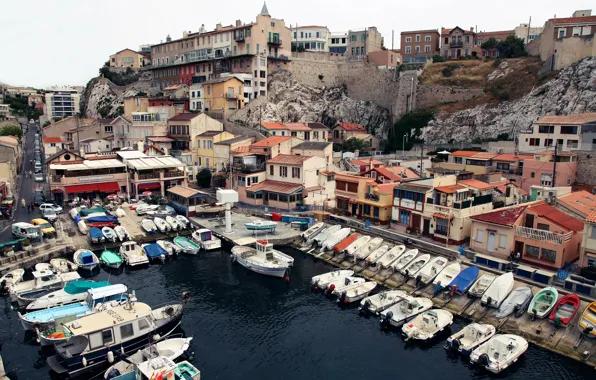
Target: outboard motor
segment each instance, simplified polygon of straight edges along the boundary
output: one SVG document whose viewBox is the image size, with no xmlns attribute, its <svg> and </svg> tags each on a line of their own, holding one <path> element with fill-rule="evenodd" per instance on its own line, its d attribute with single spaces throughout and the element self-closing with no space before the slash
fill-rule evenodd
<svg viewBox="0 0 596 380">
<path fill-rule="evenodd" d="M 181 296 L 182 304 L 184 304 L 189 301 L 191 297 L 190 292 L 185 292 L 187 291 L 183 292 Z"/>
<path fill-rule="evenodd" d="M 2 282 L 0 284 L 0 294 L 5 296 L 6 295 L 9 293 L 9 290 L 6 284 L 6 280 L 2 280 Z"/>
<path fill-rule="evenodd" d="M 384 328 L 388 328 L 390 325 L 390 321 L 393 316 L 393 312 L 391 311 L 390 311 L 384 315 L 381 319 L 381 327 Z"/>
<path fill-rule="evenodd" d="M 415 280 L 415 285 L 418 286 L 421 280 L 421 275 L 418 275 Z"/>
<path fill-rule="evenodd" d="M 487 353 L 480 355 L 477 361 L 477 365 L 478 364 L 485 367 L 489 366 L 490 363 L 490 359 Z"/>
<path fill-rule="evenodd" d="M 334 284 L 330 284 L 328 288 L 326 289 L 325 294 L 328 295 L 332 294 L 333 290 L 334 292 L 335 286 Z"/>
<path fill-rule="evenodd" d="M 359 307 L 359 310 L 362 312 L 368 312 L 370 308 L 371 304 L 371 302 L 368 298 L 364 303 L 364 304 Z"/>
<path fill-rule="evenodd" d="M 458 339 L 453 339 L 450 343 L 449 348 L 453 351 L 458 351 L 460 346 L 461 346 L 461 341 Z"/>
<path fill-rule="evenodd" d="M 338 301 L 340 303 L 346 304 L 349 302 L 346 299 L 347 293 L 346 291 L 342 291 L 340 295 Z"/>
<path fill-rule="evenodd" d="M 121 375 L 120 371 L 118 369 L 114 368 L 112 368 L 109 372 L 106 379 L 112 379 Z"/>
<path fill-rule="evenodd" d="M 537 316 L 537 312 L 535 308 L 533 308 L 532 311 L 532 321 L 534 321 L 535 320 Z"/>
<path fill-rule="evenodd" d="M 318 286 L 319 282 L 318 280 L 316 281 L 312 284 L 312 287 L 311 287 L 313 291 L 317 291 L 318 290 Z"/>
</svg>

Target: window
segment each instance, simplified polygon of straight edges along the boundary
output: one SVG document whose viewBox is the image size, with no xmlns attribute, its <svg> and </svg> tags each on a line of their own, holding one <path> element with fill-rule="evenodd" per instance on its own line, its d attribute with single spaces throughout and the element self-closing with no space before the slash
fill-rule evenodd
<svg viewBox="0 0 596 380">
<path fill-rule="evenodd" d="M 553 141 L 555 140 L 551 139 L 545 139 L 544 144 L 545 147 L 549 147 L 553 146 Z"/>
<path fill-rule="evenodd" d="M 54 143 L 50 143 L 51 148 L 52 147 L 56 147 L 56 144 Z"/>
<path fill-rule="evenodd" d="M 420 52 L 420 46 L 415 46 L 415 51 L 416 53 Z"/>
<path fill-rule="evenodd" d="M 144 330 L 150 327 L 150 325 L 147 321 L 146 319 L 142 319 L 138 321 L 138 324 L 139 330 Z"/>
<path fill-rule="evenodd" d="M 292 178 L 300 178 L 300 168 L 292 168 Z"/>
<path fill-rule="evenodd" d="M 412 42 L 412 38 L 410 37 L 406 37 L 405 40 L 406 43 L 408 43 Z"/>
<path fill-rule="evenodd" d="M 113 131 L 113 129 L 111 125 L 109 126 L 104 126 L 104 132 L 108 133 L 112 133 Z"/>
<path fill-rule="evenodd" d="M 406 46 L 405 48 L 405 52 L 406 54 L 410 54 L 411 52 L 411 48 L 410 46 Z"/>
<path fill-rule="evenodd" d="M 476 238 L 476 242 L 481 243 L 485 242 L 484 241 L 484 235 L 485 231 L 481 229 L 478 229 L 477 231 Z"/>
<path fill-rule="evenodd" d="M 591 228 L 591 233 L 590 238 L 592 239 L 596 239 L 596 225 L 592 225 Z"/>
<path fill-rule="evenodd" d="M 125 339 L 134 335 L 134 332 L 132 323 L 131 323 L 129 324 L 128 324 L 120 326 L 120 331 L 121 339 Z"/>
<path fill-rule="evenodd" d="M 468 34 L 465 38 L 466 43 L 469 43 L 470 41 L 470 37 Z"/>
<path fill-rule="evenodd" d="M 416 42 L 420 42 L 421 38 L 421 36 L 420 35 L 416 35 L 415 39 L 416 37 Z"/>
<path fill-rule="evenodd" d="M 530 174 L 531 178 L 535 178 L 535 172 L 531 172 Z"/>
<path fill-rule="evenodd" d="M 431 51 L 431 46 L 429 45 L 425 45 L 425 51 L 426 53 L 430 53 Z"/>
<path fill-rule="evenodd" d="M 573 27 L 572 32 L 572 36 L 580 36 L 581 32 L 581 27 Z"/>
<path fill-rule="evenodd" d="M 591 26 L 584 26 L 582 29 L 582 35 L 590 35 L 591 33 Z"/>
<path fill-rule="evenodd" d="M 567 140 L 567 148 L 578 148 L 578 140 Z"/>
<path fill-rule="evenodd" d="M 555 262 L 556 260 L 557 253 L 556 251 L 543 248 L 542 247 L 541 254 L 541 259 L 552 262 Z"/>
<path fill-rule="evenodd" d="M 270 175 L 272 175 L 273 177 L 274 173 L 274 167 L 273 165 L 269 165 L 269 170 L 270 168 L 269 172 L 270 170 Z"/>
<path fill-rule="evenodd" d="M 538 138 L 530 138 L 529 143 L 530 146 L 540 146 L 540 139 Z"/>
<path fill-rule="evenodd" d="M 95 349 L 101 347 L 105 345 L 113 342 L 113 337 L 111 328 L 100 332 L 97 332 L 89 335 L 89 341 L 90 347 L 91 349 Z"/>
<path fill-rule="evenodd" d="M 526 251 L 525 255 L 529 257 L 536 258 L 538 258 L 540 250 L 540 248 L 535 246 L 527 245 L 526 246 Z"/>
<path fill-rule="evenodd" d="M 536 229 L 537 229 L 545 231 L 549 231 L 550 229 L 550 225 L 542 223 L 537 223 L 537 225 Z"/>
<path fill-rule="evenodd" d="M 499 248 L 506 248 L 507 242 L 507 236 L 503 234 L 500 234 L 499 237 Z"/>
<path fill-rule="evenodd" d="M 578 128 L 577 126 L 561 126 L 561 130 L 560 133 L 563 134 L 577 134 Z"/>
<path fill-rule="evenodd" d="M 553 186 L 552 179 L 552 174 L 541 174 L 541 186 L 551 187 Z"/>
<path fill-rule="evenodd" d="M 374 205 L 373 212 L 373 216 L 377 218 L 379 217 L 379 207 L 375 206 Z"/>
<path fill-rule="evenodd" d="M 280 166 L 280 176 L 282 177 L 286 177 L 288 176 L 287 171 L 287 167 L 285 166 Z"/>
<path fill-rule="evenodd" d="M 435 233 L 438 234 L 442 235 L 447 236 L 448 232 L 448 225 L 449 221 L 447 219 L 437 218 L 436 221 Z"/>
<path fill-rule="evenodd" d="M 497 169 L 500 170 L 509 170 L 510 166 L 510 164 L 508 163 L 503 163 L 499 162 L 498 164 L 497 162 Z"/>
<path fill-rule="evenodd" d="M 213 148 L 212 143 L 214 143 L 210 140 L 208 140 L 208 144 L 207 146 L 209 150 L 212 150 Z"/>
<path fill-rule="evenodd" d="M 538 133 L 554 134 L 554 126 L 546 126 L 540 125 L 538 129 Z"/>
</svg>

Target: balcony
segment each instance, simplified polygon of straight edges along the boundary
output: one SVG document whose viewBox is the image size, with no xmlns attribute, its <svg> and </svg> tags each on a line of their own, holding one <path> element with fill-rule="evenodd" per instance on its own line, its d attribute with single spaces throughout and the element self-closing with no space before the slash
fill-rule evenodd
<svg viewBox="0 0 596 380">
<path fill-rule="evenodd" d="M 231 168 L 235 171 L 239 171 L 243 173 L 249 174 L 252 173 L 261 172 L 265 170 L 265 163 L 257 164 L 234 163 Z M 228 164 L 228 170 L 230 169 Z"/>
<path fill-rule="evenodd" d="M 242 33 L 236 36 L 234 40 L 239 43 L 245 42 L 245 35 Z"/>
<path fill-rule="evenodd" d="M 449 46 L 452 48 L 459 48 L 463 47 L 463 41 L 461 40 L 457 40 L 459 41 L 454 41 L 450 42 Z"/>
<path fill-rule="evenodd" d="M 282 40 L 278 38 L 269 38 L 268 40 L 268 44 L 273 45 L 280 45 L 282 44 Z"/>
<path fill-rule="evenodd" d="M 530 228 L 521 226 L 517 226 L 515 232 L 516 236 L 533 240 L 548 242 L 560 245 L 564 242 L 569 241 L 572 237 L 572 232 L 564 234 L 559 234 L 548 231 Z"/>
<path fill-rule="evenodd" d="M 284 55 L 280 55 L 270 54 L 269 56 L 268 54 L 268 59 L 276 60 L 289 61 L 290 61 L 290 58 L 288 56 Z"/>
<path fill-rule="evenodd" d="M 159 172 L 152 172 L 150 173 L 139 173 L 137 176 L 138 180 L 144 180 L 155 179 L 159 179 L 160 177 Z"/>
<path fill-rule="evenodd" d="M 238 95 L 234 93 L 225 93 L 225 98 L 228 99 L 237 99 L 238 97 Z"/>
<path fill-rule="evenodd" d="M 185 177 L 185 172 L 180 170 L 175 170 L 173 171 L 166 171 L 164 174 L 164 178 L 172 178 L 181 177 Z"/>
<path fill-rule="evenodd" d="M 368 200 L 370 200 L 376 202 L 378 202 L 380 198 L 377 194 L 372 193 L 368 193 L 365 195 L 365 199 Z"/>
</svg>

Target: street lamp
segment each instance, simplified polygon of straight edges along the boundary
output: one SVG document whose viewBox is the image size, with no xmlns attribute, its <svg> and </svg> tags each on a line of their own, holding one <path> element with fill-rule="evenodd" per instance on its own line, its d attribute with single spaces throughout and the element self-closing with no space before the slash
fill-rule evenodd
<svg viewBox="0 0 596 380">
<path fill-rule="evenodd" d="M 408 141 L 408 136 L 404 134 L 402 138 L 402 157 L 405 156 L 405 141 Z"/>
</svg>

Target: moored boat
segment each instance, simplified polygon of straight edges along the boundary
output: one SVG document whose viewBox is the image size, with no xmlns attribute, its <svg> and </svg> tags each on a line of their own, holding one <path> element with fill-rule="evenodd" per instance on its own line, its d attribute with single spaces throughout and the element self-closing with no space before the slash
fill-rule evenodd
<svg viewBox="0 0 596 380">
<path fill-rule="evenodd" d="M 231 251 L 232 253 L 232 260 L 238 263 L 247 269 L 257 273 L 269 276 L 283 278 L 288 277 L 290 269 L 290 264 L 277 255 L 271 243 L 260 240 L 256 242 L 256 248 L 241 246 L 234 246 Z"/>
<path fill-rule="evenodd" d="M 80 249 L 75 252 L 73 256 L 73 260 L 78 267 L 83 270 L 91 271 L 95 269 L 98 265 L 99 261 L 96 255 L 92 251 L 85 249 Z"/>
<path fill-rule="evenodd" d="M 391 266 L 394 270 L 396 272 L 400 271 L 405 267 L 418 256 L 418 249 L 410 249 L 402 254 L 397 260 L 395 260 Z"/>
<path fill-rule="evenodd" d="M 535 317 L 544 318 L 549 316 L 551 311 L 558 299 L 558 290 L 553 287 L 547 287 L 540 290 L 532 299 L 528 307 L 528 313 L 532 315 L 534 319 Z"/>
<path fill-rule="evenodd" d="M 178 253 L 179 249 L 175 244 L 167 240 L 157 240 L 156 243 L 160 245 L 170 256 L 176 255 Z"/>
<path fill-rule="evenodd" d="M 154 217 L 153 221 L 160 232 L 165 233 L 170 231 L 171 230 L 171 226 L 163 219 L 159 217 Z"/>
<path fill-rule="evenodd" d="M 123 242 L 120 248 L 120 255 L 126 265 L 133 266 L 148 264 L 149 260 L 140 246 L 134 241 L 126 241 L 128 242 Z"/>
<path fill-rule="evenodd" d="M 350 244 L 342 251 L 337 253 L 344 253 L 348 255 L 349 256 L 353 256 L 357 250 L 358 251 L 361 248 L 365 246 L 371 239 L 371 237 L 367 235 L 364 235 L 360 236 Z"/>
<path fill-rule="evenodd" d="M 100 244 L 105 242 L 105 237 L 101 231 L 101 229 L 97 227 L 91 227 L 89 230 L 89 238 L 91 243 L 94 244 Z"/>
<path fill-rule="evenodd" d="M 310 227 L 305 231 L 301 233 L 301 237 L 303 240 L 307 240 L 310 238 L 315 236 L 320 233 L 325 225 L 323 222 L 319 222 Z"/>
<path fill-rule="evenodd" d="M 509 272 L 502 275 L 496 278 L 493 282 L 486 290 L 482 296 L 481 301 L 482 306 L 498 308 L 508 295 L 511 291 L 514 285 L 514 280 L 513 273 Z"/>
<path fill-rule="evenodd" d="M 273 231 L 277 228 L 277 223 L 272 221 L 264 220 L 255 220 L 252 222 L 246 223 L 244 224 L 246 228 L 247 229 L 253 231 Z"/>
<path fill-rule="evenodd" d="M 459 262 L 455 262 L 446 266 L 433 280 L 433 284 L 444 287 L 451 283 L 455 278 L 461 271 L 461 266 Z"/>
<path fill-rule="evenodd" d="M 453 351 L 457 351 L 463 355 L 469 355 L 476 347 L 485 342 L 496 334 L 496 329 L 493 325 L 487 324 L 471 323 L 464 327 L 463 329 L 449 337 L 446 344 L 445 349 Z"/>
<path fill-rule="evenodd" d="M 489 371 L 496 374 L 501 372 L 516 362 L 519 357 L 528 349 L 528 342 L 523 338 L 519 336 L 511 334 L 503 334 L 501 335 L 495 335 L 487 341 L 474 349 L 470 355 L 470 361 L 485 368 Z"/>
<path fill-rule="evenodd" d="M 468 296 L 477 298 L 481 297 L 494 281 L 498 277 L 491 273 L 484 273 L 475 281 L 471 287 L 468 292 Z"/>
<path fill-rule="evenodd" d="M 587 336 L 594 338 L 596 338 L 596 302 L 592 302 L 585 308 L 581 316 L 579 321 L 578 328 Z"/>
<path fill-rule="evenodd" d="M 178 220 L 178 219 L 170 215 L 169 215 L 167 216 L 166 216 L 165 220 L 170 226 L 172 231 L 178 231 L 184 229 L 184 227 Z"/>
<path fill-rule="evenodd" d="M 470 266 L 461 271 L 449 284 L 448 287 L 456 294 L 463 295 L 472 285 L 475 281 L 479 273 L 479 270 L 478 266 Z"/>
<path fill-rule="evenodd" d="M 111 250 L 105 249 L 100 256 L 100 262 L 106 266 L 107 267 L 114 269 L 118 269 L 122 265 L 123 261 L 122 257 L 117 253 Z"/>
<path fill-rule="evenodd" d="M 331 282 L 325 291 L 325 293 L 329 296 L 333 295 L 338 296 L 344 290 L 354 286 L 356 284 L 361 284 L 367 281 L 363 278 L 354 276 L 350 276 L 343 279 L 343 281 L 335 281 Z"/>
<path fill-rule="evenodd" d="M 25 273 L 25 269 L 19 268 L 10 271 L 6 273 L 0 278 L 0 282 L 2 289 L 2 293 L 5 294 L 9 291 L 9 288 L 21 282 Z"/>
<path fill-rule="evenodd" d="M 147 233 L 152 234 L 156 233 L 158 230 L 158 229 L 154 222 L 150 219 L 146 219 L 148 218 L 141 220 L 141 226 Z"/>
<path fill-rule="evenodd" d="M 17 301 L 21 307 L 24 307 L 38 299 L 57 290 L 62 288 L 70 282 L 80 279 L 80 275 L 76 271 L 65 273 L 54 273 L 51 271 L 45 270 L 43 271 L 34 271 L 33 274 L 34 279 L 30 281 L 23 281 L 12 287 L 10 291 L 11 299 L 12 302 Z"/>
<path fill-rule="evenodd" d="M 78 270 L 78 266 L 74 263 L 64 258 L 55 258 L 50 260 L 50 264 L 52 268 L 55 272 L 65 273 Z"/>
<path fill-rule="evenodd" d="M 319 245 L 331 236 L 336 233 L 342 229 L 341 225 L 335 225 L 327 228 L 318 234 L 314 236 L 311 236 L 307 241 L 307 243 Z"/>
<path fill-rule="evenodd" d="M 421 313 L 432 308 L 433 303 L 430 299 L 422 297 L 416 297 L 406 296 L 390 307 L 380 313 L 380 321 L 382 326 L 386 326 L 390 325 L 396 327 L 400 327 L 409 320 Z"/>
<path fill-rule="evenodd" d="M 415 278 L 417 274 L 424 265 L 429 262 L 431 258 L 430 254 L 422 254 L 414 259 L 400 270 L 403 275 L 407 277 Z"/>
<path fill-rule="evenodd" d="M 376 249 L 380 247 L 383 242 L 383 238 L 377 237 L 372 239 L 354 253 L 354 258 L 358 260 L 363 260 L 370 256 Z"/>
<path fill-rule="evenodd" d="M 154 243 L 152 244 L 142 244 L 142 248 L 149 261 L 159 261 L 163 264 L 165 261 L 168 254 L 158 243 Z"/>
<path fill-rule="evenodd" d="M 367 264 L 374 264 L 381 258 L 390 250 L 389 245 L 385 244 L 373 251 L 365 260 Z"/>
<path fill-rule="evenodd" d="M 180 251 L 184 253 L 193 255 L 197 255 L 201 247 L 189 239 L 179 236 L 175 238 L 174 237 L 173 241 L 176 246 L 179 247 Z"/>
<path fill-rule="evenodd" d="M 107 281 L 97 281 L 99 282 L 79 279 L 68 283 L 61 289 L 54 291 L 43 296 L 28 304 L 26 308 L 27 312 L 59 306 L 84 301 L 87 297 L 87 290 L 104 287 L 111 284 Z"/>
<path fill-rule="evenodd" d="M 420 282 L 424 284 L 428 284 L 444 269 L 448 262 L 447 258 L 440 256 L 432 258 L 424 267 L 423 266 L 417 274 L 417 278 Z"/>
<path fill-rule="evenodd" d="M 353 242 L 361 235 L 357 233 L 351 233 L 351 228 L 343 228 L 331 236 L 321 244 L 320 252 L 324 252 L 332 249 L 334 254 L 342 251 Z"/>
<path fill-rule="evenodd" d="M 117 234 L 115 232 L 112 228 L 105 226 L 106 227 L 102 227 L 101 231 L 104 236 L 106 239 L 107 240 L 111 242 L 116 242 L 116 241 L 118 238 Z"/>
<path fill-rule="evenodd" d="M 405 245 L 399 244 L 390 249 L 385 255 L 378 259 L 376 263 L 370 263 L 373 264 L 379 264 L 381 268 L 385 269 L 391 267 L 393 263 L 401 257 L 405 253 L 406 249 Z"/>
<path fill-rule="evenodd" d="M 406 296 L 407 296 L 407 292 L 400 290 L 386 290 L 374 295 L 366 297 L 362 300 L 360 305 L 359 310 L 370 313 L 375 314 L 380 312 L 393 305 Z"/>
<path fill-rule="evenodd" d="M 192 240 L 198 244 L 202 250 L 209 251 L 214 250 L 221 249 L 221 240 L 213 234 L 211 230 L 204 228 L 198 229 L 191 234 Z"/>
<path fill-rule="evenodd" d="M 453 314 L 447 310 L 437 309 L 432 310 L 428 310 L 420 314 L 410 321 L 402 326 L 402 333 L 404 336 L 406 341 L 412 339 L 424 341 L 433 338 L 453 323 Z"/>
<path fill-rule="evenodd" d="M 362 300 L 364 298 L 370 294 L 374 290 L 377 285 L 376 281 L 364 281 L 366 282 L 351 285 L 347 287 L 340 291 L 336 288 L 335 293 L 338 297 L 337 302 L 346 304 Z"/>
<path fill-rule="evenodd" d="M 571 321 L 577 312 L 581 304 L 581 300 L 577 294 L 567 294 L 560 298 L 553 308 L 549 316 L 549 321 L 554 324 L 560 326 L 567 326 Z"/>
<path fill-rule="evenodd" d="M 114 231 L 118 237 L 119 241 L 122 242 L 128 239 L 130 239 L 130 235 L 126 229 L 122 226 L 115 226 L 114 229 Z"/>
<path fill-rule="evenodd" d="M 181 215 L 176 215 L 175 217 L 182 227 L 181 229 L 185 229 L 190 226 L 190 222 L 185 216 Z"/>
<path fill-rule="evenodd" d="M 355 272 L 352 270 L 338 270 L 326 273 L 312 277 L 311 281 L 311 285 L 314 290 L 322 289 L 322 290 L 326 289 L 329 284 L 333 282 L 341 281 L 347 277 L 352 276 Z"/>
<path fill-rule="evenodd" d="M 516 317 L 520 317 L 527 309 L 528 305 L 532 298 L 532 289 L 528 286 L 522 286 L 513 290 L 501 304 L 498 309 L 496 313 L 496 318 L 503 318 L 508 316 L 515 312 Z"/>
</svg>

